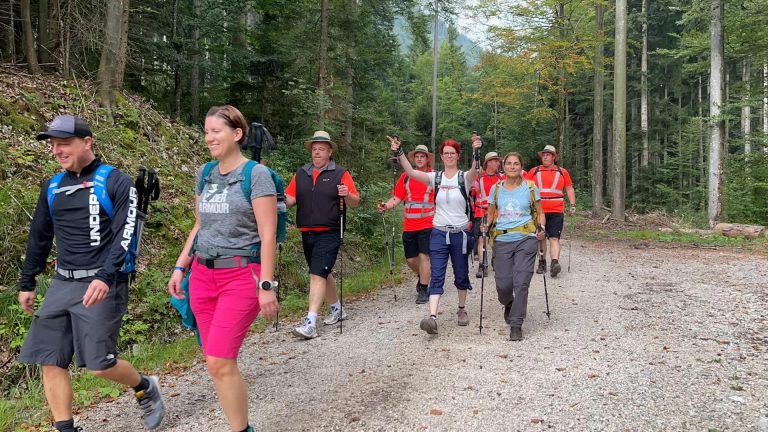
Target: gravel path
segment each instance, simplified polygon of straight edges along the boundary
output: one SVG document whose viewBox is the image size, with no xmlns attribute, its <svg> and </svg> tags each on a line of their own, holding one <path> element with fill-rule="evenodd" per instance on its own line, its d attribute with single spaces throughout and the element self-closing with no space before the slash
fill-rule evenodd
<svg viewBox="0 0 768 432">
<path fill-rule="evenodd" d="M 425 335 L 417 326 L 426 309 L 413 303 L 412 282 L 397 288 L 399 302 L 394 304 L 390 288 L 348 304 L 343 336 L 336 326 L 321 328 L 320 338 L 300 342 L 290 336 L 290 323 L 283 323 L 279 332 L 254 335 L 244 344 L 240 366 L 250 387 L 251 422 L 263 431 L 405 431 L 424 430 L 447 431 L 587 430 L 624 431 L 768 431 L 768 262 L 765 258 L 717 250 L 649 247 L 645 244 L 574 242 L 572 270 L 555 279 L 547 277 L 552 318 L 545 318 L 542 276 L 534 275 L 522 342 L 509 342 L 492 278 L 486 279 L 483 335 L 478 335 L 479 279 L 469 301 L 470 327 L 455 326 L 456 294 L 451 288 L 444 297 L 438 337 Z M 179 377 L 161 377 L 168 410 L 162 431 L 228 431 L 211 382 L 200 363 Z M 80 423 L 89 431 L 137 430 L 139 416 L 129 393 L 114 402 L 100 404 L 84 412 Z"/>
</svg>

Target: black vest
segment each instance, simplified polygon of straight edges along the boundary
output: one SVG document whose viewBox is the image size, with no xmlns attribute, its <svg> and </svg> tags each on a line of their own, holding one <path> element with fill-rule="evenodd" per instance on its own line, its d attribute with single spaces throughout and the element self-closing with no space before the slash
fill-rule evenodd
<svg viewBox="0 0 768 432">
<path fill-rule="evenodd" d="M 341 182 L 342 177 L 346 171 L 343 167 L 336 165 L 334 161 L 329 161 L 328 166 L 319 174 L 315 183 L 313 185 L 312 174 L 314 169 L 312 163 L 302 166 L 296 173 L 296 196 L 297 208 L 296 223 L 299 228 L 317 228 L 322 227 L 334 229 L 340 229 L 339 197 L 337 187 Z"/>
</svg>

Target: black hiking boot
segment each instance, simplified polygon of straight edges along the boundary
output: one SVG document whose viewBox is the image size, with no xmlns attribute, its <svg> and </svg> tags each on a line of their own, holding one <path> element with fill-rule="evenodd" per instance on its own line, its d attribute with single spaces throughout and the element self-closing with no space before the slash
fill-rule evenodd
<svg viewBox="0 0 768 432">
<path fill-rule="evenodd" d="M 551 265 L 551 277 L 555 277 L 559 274 L 561 270 L 561 266 L 559 262 L 558 261 L 553 259 Z"/>
<path fill-rule="evenodd" d="M 510 328 L 510 335 L 509 340 L 512 341 L 519 341 L 523 339 L 521 327 L 514 327 L 514 326 Z"/>
<path fill-rule="evenodd" d="M 424 285 L 418 284 L 417 287 L 417 295 L 416 304 L 424 304 L 428 302 L 429 298 L 428 294 L 427 293 L 428 285 Z"/>
<path fill-rule="evenodd" d="M 539 260 L 537 270 L 536 268 L 536 273 L 538 274 L 542 274 L 546 272 L 547 267 L 546 262 L 546 260 Z"/>
</svg>

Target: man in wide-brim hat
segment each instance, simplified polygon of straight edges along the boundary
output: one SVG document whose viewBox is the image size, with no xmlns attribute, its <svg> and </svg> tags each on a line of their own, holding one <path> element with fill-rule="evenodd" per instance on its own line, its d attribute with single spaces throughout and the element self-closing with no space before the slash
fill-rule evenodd
<svg viewBox="0 0 768 432">
<path fill-rule="evenodd" d="M 337 151 L 338 147 L 331 139 L 329 133 L 325 131 L 320 130 L 314 132 L 313 136 L 304 143 L 307 150 L 311 152 L 314 143 L 328 143 L 332 151 Z"/>
<path fill-rule="evenodd" d="M 541 158 L 539 159 L 543 158 L 544 154 L 548 153 L 552 155 L 554 159 L 552 160 L 555 162 L 559 159 L 556 149 L 553 145 L 546 145 L 542 150 L 537 152 L 538 156 Z"/>
<path fill-rule="evenodd" d="M 301 325 L 293 330 L 293 335 L 303 339 L 317 338 L 317 318 L 324 299 L 330 305 L 330 312 L 322 322 L 327 325 L 332 325 L 346 318 L 346 309 L 342 307 L 336 292 L 336 283 L 331 273 L 341 245 L 341 200 L 347 207 L 355 207 L 359 205 L 360 197 L 350 173 L 330 158 L 338 146 L 332 141 L 328 132 L 320 130 L 314 132 L 313 136 L 305 142 L 305 146 L 311 153 L 312 161 L 299 168 L 294 175 L 285 191 L 287 207 L 297 205 L 296 218 L 296 225 L 301 232 L 303 249 L 310 273 L 309 302 L 308 313 Z"/>
<path fill-rule="evenodd" d="M 427 159 L 426 163 L 429 167 L 433 166 L 435 158 L 434 154 L 429 151 L 426 145 L 417 145 L 414 150 L 410 151 L 407 155 L 409 159 L 413 164 L 418 165 L 415 158 L 417 154 L 421 154 L 425 155 Z"/>
<path fill-rule="evenodd" d="M 403 232 L 402 236 L 404 252 L 408 266 L 412 269 L 417 276 L 416 290 L 417 294 L 416 303 L 421 305 L 429 300 L 427 290 L 431 274 L 429 252 L 432 223 L 435 210 L 433 188 L 423 183 L 408 178 L 403 172 L 395 185 L 390 199 L 381 203 L 376 207 L 380 213 L 396 208 L 401 202 L 405 202 L 404 209 Z M 431 172 L 434 161 L 434 156 L 425 145 L 417 145 L 414 150 L 408 152 L 408 158 L 415 166 L 418 171 Z"/>
<path fill-rule="evenodd" d="M 477 278 L 481 278 L 485 274 L 487 277 L 487 271 L 479 257 L 480 240 L 481 234 L 480 229 L 483 219 L 486 215 L 489 203 L 489 195 L 492 187 L 499 181 L 503 179 L 503 175 L 499 171 L 501 161 L 497 152 L 488 152 L 485 156 L 483 162 L 483 171 L 477 177 L 476 181 L 472 187 L 472 191 L 475 197 L 475 202 L 473 212 L 473 221 L 472 232 L 475 239 L 473 253 L 480 262 L 476 275 Z"/>
<path fill-rule="evenodd" d="M 539 261 L 536 272 L 540 274 L 546 272 L 547 266 L 546 259 L 547 243 L 549 240 L 549 248 L 551 260 L 551 276 L 555 277 L 562 270 L 559 262 L 560 250 L 560 238 L 564 224 L 565 200 L 566 193 L 570 203 L 569 214 L 574 215 L 576 210 L 575 203 L 575 193 L 569 171 L 555 164 L 558 158 L 556 148 L 552 145 L 546 145 L 538 154 L 543 164 L 529 170 L 528 178 L 534 181 L 540 192 L 542 202 L 542 206 L 546 219 L 545 227 L 547 240 L 543 240 L 541 244 L 545 254 L 544 260 Z"/>
</svg>

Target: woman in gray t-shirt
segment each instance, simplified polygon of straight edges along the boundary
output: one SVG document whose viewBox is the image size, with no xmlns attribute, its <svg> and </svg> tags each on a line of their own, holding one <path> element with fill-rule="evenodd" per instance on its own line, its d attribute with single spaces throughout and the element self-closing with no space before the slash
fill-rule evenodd
<svg viewBox="0 0 768 432">
<path fill-rule="evenodd" d="M 249 327 L 261 311 L 267 319 L 273 319 L 279 307 L 274 294 L 274 260 L 276 244 L 277 206 L 275 185 L 267 169 L 250 161 L 241 154 L 240 147 L 249 128 L 241 112 L 231 106 L 210 108 L 205 120 L 205 141 L 215 161 L 200 167 L 196 176 L 196 222 L 177 261 L 173 274 L 168 284 L 169 291 L 175 298 L 183 298 L 181 283 L 186 269 L 191 265 L 189 302 L 196 319 L 205 359 L 231 430 L 239 431 L 252 430 L 248 422 L 247 388 L 237 365 L 238 354 Z"/>
</svg>

